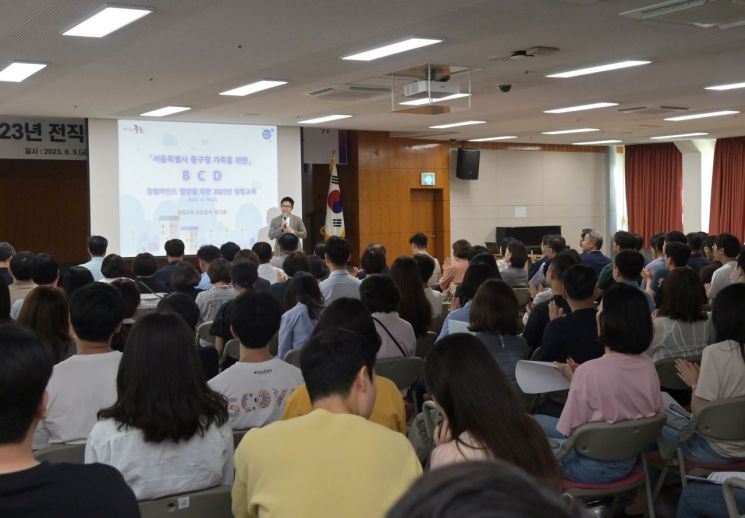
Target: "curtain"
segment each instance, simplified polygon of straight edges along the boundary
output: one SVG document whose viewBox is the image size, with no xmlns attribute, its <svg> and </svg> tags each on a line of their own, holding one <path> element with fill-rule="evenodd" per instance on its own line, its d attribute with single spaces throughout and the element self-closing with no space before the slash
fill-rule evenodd
<svg viewBox="0 0 745 518">
<path fill-rule="evenodd" d="M 682 229 L 682 154 L 673 143 L 631 145 L 625 146 L 625 166 L 626 196 L 628 215 L 629 231 L 643 235 L 646 247 L 651 237 L 656 233 Z"/>
<path fill-rule="evenodd" d="M 741 241 L 745 240 L 745 137 L 736 137 L 734 138 L 718 139 L 715 147 L 711 196 L 710 219 L 710 233 L 716 234 L 723 233 L 731 233 L 738 237 Z"/>
</svg>

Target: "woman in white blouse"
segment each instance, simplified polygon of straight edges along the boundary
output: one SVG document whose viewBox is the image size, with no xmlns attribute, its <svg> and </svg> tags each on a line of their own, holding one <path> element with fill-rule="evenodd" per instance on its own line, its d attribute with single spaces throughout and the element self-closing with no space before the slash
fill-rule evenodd
<svg viewBox="0 0 745 518">
<path fill-rule="evenodd" d="M 396 309 L 400 300 L 400 295 L 393 281 L 388 275 L 374 274 L 367 276 L 360 286 L 360 298 L 363 304 L 372 315 L 378 333 L 381 339 L 381 345 L 377 358 L 405 357 L 414 355 L 416 350 L 416 338 L 414 330 L 411 324 L 400 317 Z"/>
<path fill-rule="evenodd" d="M 194 345 L 194 335 L 179 315 L 155 313 L 142 318 L 132 328 L 119 368 L 116 381 L 118 398 L 115 404 L 98 412 L 99 421 L 90 432 L 85 451 L 85 463 L 99 462 L 114 466 L 120 471 L 139 500 L 148 499 L 232 483 L 234 450 L 232 432 L 228 422 L 227 400 L 207 385 Z"/>
</svg>

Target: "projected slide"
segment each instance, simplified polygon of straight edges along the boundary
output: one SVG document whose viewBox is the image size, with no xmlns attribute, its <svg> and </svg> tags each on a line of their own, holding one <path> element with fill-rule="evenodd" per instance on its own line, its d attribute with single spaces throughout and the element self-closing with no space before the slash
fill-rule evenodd
<svg viewBox="0 0 745 518">
<path fill-rule="evenodd" d="M 163 245 L 168 239 L 179 238 L 185 242 L 187 254 L 195 254 L 200 245 L 234 241 L 244 248 L 254 244 L 261 229 L 267 226 L 267 212 L 277 206 L 277 127 L 243 125 L 120 120 L 118 124 L 120 218 L 120 255 L 132 256 L 142 252 L 164 255 Z"/>
</svg>

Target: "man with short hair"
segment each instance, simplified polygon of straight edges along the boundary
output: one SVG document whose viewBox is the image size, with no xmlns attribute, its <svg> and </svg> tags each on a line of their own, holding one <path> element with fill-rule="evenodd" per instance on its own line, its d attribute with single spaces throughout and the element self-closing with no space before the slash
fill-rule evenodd
<svg viewBox="0 0 745 518">
<path fill-rule="evenodd" d="M 710 262 L 702 252 L 703 246 L 703 241 L 707 236 L 707 234 L 703 232 L 694 232 L 686 235 L 686 241 L 691 250 L 691 256 L 689 260 L 688 266 L 694 270 L 698 275 L 702 268 L 710 264 Z"/>
<path fill-rule="evenodd" d="M 295 251 L 286 256 L 283 266 L 283 271 L 285 276 L 285 280 L 271 285 L 268 291 L 277 301 L 285 312 L 291 308 L 285 307 L 285 296 L 291 280 L 299 272 L 306 272 L 310 273 L 310 261 L 304 252 L 300 251 Z"/>
<path fill-rule="evenodd" d="M 36 265 L 36 256 L 31 252 L 23 251 L 17 253 L 10 258 L 10 269 L 14 282 L 9 286 L 10 300 L 11 307 L 17 301 L 26 297 L 28 293 L 37 286 L 32 279 Z"/>
<path fill-rule="evenodd" d="M 669 275 L 670 269 L 668 266 L 667 255 L 667 245 L 671 243 L 679 243 L 687 246 L 686 236 L 681 231 L 672 231 L 665 234 L 664 249 L 664 263 L 663 267 L 659 268 L 647 280 L 649 281 L 645 284 L 645 288 L 649 292 L 656 298 L 663 280 Z M 674 247 L 673 250 L 676 250 L 679 254 L 683 253 L 682 247 Z M 689 249 L 688 257 L 690 257 L 690 247 Z"/>
<path fill-rule="evenodd" d="M 431 288 L 429 283 L 435 270 L 436 261 L 429 254 L 420 252 L 413 255 L 424 287 L 424 291 L 432 310 L 431 314 L 433 319 L 441 317 L 443 312 L 442 297 L 442 293 Z"/>
<path fill-rule="evenodd" d="M 80 265 L 81 266 L 87 268 L 92 274 L 95 281 L 101 281 L 104 277 L 101 271 L 101 268 L 103 260 L 106 255 L 108 244 L 108 240 L 102 236 L 94 235 L 89 237 L 87 243 L 87 247 L 90 257 L 89 261 Z"/>
<path fill-rule="evenodd" d="M 210 328 L 210 335 L 215 336 L 215 348 L 221 354 L 225 344 L 234 337 L 230 329 L 230 317 L 235 297 L 223 303 L 218 310 L 213 320 L 212 326 Z M 232 265 L 230 271 L 231 281 L 237 297 L 244 293 L 254 290 L 255 284 L 258 279 L 257 269 L 254 263 L 246 260 L 241 260 Z"/>
<path fill-rule="evenodd" d="M 645 290 L 639 286 L 638 279 L 644 267 L 644 257 L 641 253 L 634 250 L 622 250 L 614 257 L 613 278 L 616 283 L 627 284 L 640 290 L 645 294 L 651 313 L 656 309 L 656 305 L 652 296 Z"/>
<path fill-rule="evenodd" d="M 6 242 L 0 242 L 0 276 L 2 276 L 2 280 L 9 286 L 13 283 L 13 278 L 9 270 L 9 265 L 11 257 L 16 253 L 13 246 Z"/>
<path fill-rule="evenodd" d="M 201 279 L 196 289 L 205 290 L 209 289 L 213 286 L 209 279 L 207 272 L 210 263 L 216 259 L 221 257 L 220 249 L 213 245 L 202 245 L 197 252 L 197 256 L 201 272 Z"/>
<path fill-rule="evenodd" d="M 360 299 L 359 291 L 360 281 L 348 273 L 346 266 L 351 256 L 351 252 L 348 242 L 343 238 L 336 236 L 332 236 L 326 241 L 325 257 L 326 263 L 330 271 L 328 278 L 321 282 L 319 285 L 326 307 L 337 298 L 346 297 Z"/>
<path fill-rule="evenodd" d="M 421 474 L 421 465 L 411 445 L 404 436 L 367 420 L 372 411 L 376 396 L 376 386 L 374 374 L 375 356 L 374 350 L 361 335 L 341 329 L 332 329 L 313 337 L 304 348 L 300 358 L 302 372 L 314 410 L 308 414 L 251 430 L 245 435 L 236 451 L 235 459 L 236 475 L 232 493 L 232 507 L 235 518 L 246 518 L 260 515 L 318 517 L 382 516 Z M 288 486 L 293 488 L 291 498 L 287 493 Z"/>
<path fill-rule="evenodd" d="M 438 260 L 429 254 L 427 251 L 428 240 L 427 235 L 421 232 L 417 232 L 409 238 L 409 242 L 413 255 L 420 254 L 424 254 L 431 258 L 434 263 L 434 267 L 432 275 L 427 281 L 426 287 L 438 286 L 441 275 L 441 267 Z"/>
<path fill-rule="evenodd" d="M 635 250 L 635 240 L 632 234 L 626 231 L 621 230 L 616 232 L 613 237 L 612 253 L 617 253 L 623 250 Z M 603 292 L 612 286 L 615 282 L 613 278 L 613 263 L 605 265 L 598 276 L 597 291 L 596 296 L 602 296 Z"/>
<path fill-rule="evenodd" d="M 713 301 L 720 291 L 732 283 L 731 279 L 731 275 L 737 266 L 737 258 L 743 246 L 735 235 L 725 233 L 717 236 L 715 244 L 716 248 L 716 258 L 722 263 L 721 267 L 714 271 L 712 276 L 711 285 L 708 294 L 709 298 Z"/>
<path fill-rule="evenodd" d="M 115 468 L 102 464 L 78 464 L 38 462 L 32 452 L 32 437 L 37 424 L 43 419 L 47 410 L 48 395 L 45 389 L 52 373 L 52 363 L 42 342 L 33 333 L 15 326 L 3 326 L 0 330 L 0 391 L 0 501 L 0 517 L 43 517 L 47 516 L 85 518 L 111 517 L 126 518 L 139 516 L 138 504 L 132 491 Z"/>
<path fill-rule="evenodd" d="M 212 261 L 209 266 L 207 272 L 213 287 L 208 290 L 198 293 L 195 300 L 200 309 L 201 318 L 203 322 L 212 322 L 217 312 L 224 302 L 234 299 L 237 293 L 231 284 L 231 265 L 225 258 L 219 258 Z"/>
<path fill-rule="evenodd" d="M 663 298 L 662 284 L 671 271 L 677 268 L 682 268 L 686 267 L 689 260 L 691 251 L 687 244 L 677 241 L 673 241 L 665 244 L 665 267 L 657 271 L 655 278 L 652 282 L 647 285 L 646 290 L 649 295 L 654 297 L 655 303 L 657 308 L 661 307 Z M 657 289 L 653 290 L 654 280 L 658 280 Z"/>
<path fill-rule="evenodd" d="M 538 361 L 546 361 L 566 363 L 570 362 L 583 363 L 589 360 L 603 356 L 604 348 L 598 339 L 598 333 L 596 319 L 596 310 L 594 304 L 594 292 L 597 279 L 597 274 L 592 266 L 581 264 L 575 264 L 567 269 L 562 276 L 562 283 L 566 300 L 572 311 L 565 316 L 560 308 L 546 326 L 539 351 L 532 359 Z"/>
<path fill-rule="evenodd" d="M 34 270 L 32 276 L 33 283 L 37 286 L 56 286 L 59 278 L 59 264 L 52 255 L 44 253 L 36 254 Z M 10 311 L 10 315 L 13 320 L 16 320 L 20 314 L 25 298 L 20 298 L 13 303 Z"/>
<path fill-rule="evenodd" d="M 124 302 L 118 289 L 106 283 L 92 283 L 77 290 L 70 299 L 70 322 L 77 341 L 77 354 L 55 365 L 47 389 L 49 396 L 46 416 L 40 422 L 34 435 L 34 448 L 40 448 L 53 443 L 84 443 L 97 418 L 97 411 L 110 406 L 117 400 L 116 377 L 122 353 L 111 349 L 111 337 L 119 330 L 124 312 Z"/>
<path fill-rule="evenodd" d="M 173 291 L 173 287 L 171 283 L 171 277 L 176 266 L 176 265 L 184 260 L 185 246 L 183 241 L 179 239 L 173 239 L 166 241 L 164 247 L 166 255 L 167 264 L 159 269 L 155 274 L 154 277 L 168 288 L 169 292 Z"/>
<path fill-rule="evenodd" d="M 284 262 L 287 256 L 291 253 L 298 251 L 300 241 L 296 235 L 289 233 L 284 233 L 276 241 L 280 251 L 275 256 L 269 263 L 277 268 L 282 268 Z"/>
<path fill-rule="evenodd" d="M 291 213 L 294 207 L 294 201 L 290 196 L 285 196 L 280 203 L 281 214 L 271 220 L 268 234 L 268 238 L 272 240 L 276 240 L 284 234 L 290 234 L 294 235 L 299 239 L 305 239 L 307 236 L 307 231 L 301 218 Z M 275 241 L 275 251 L 279 251 L 279 243 Z"/>
<path fill-rule="evenodd" d="M 219 250 L 222 257 L 229 262 L 233 262 L 235 256 L 240 250 L 240 246 L 232 241 L 229 241 L 220 246 Z"/>
<path fill-rule="evenodd" d="M 592 267 L 598 276 L 605 266 L 611 262 L 611 259 L 603 254 L 601 250 L 604 242 L 603 236 L 596 230 L 592 229 L 588 229 L 582 236 L 580 244 L 582 251 L 580 255 L 582 263 Z"/>
<path fill-rule="evenodd" d="M 230 330 L 240 342 L 240 358 L 238 362 L 209 381 L 211 388 L 223 394 L 228 399 L 229 421 L 232 428 L 242 430 L 262 426 L 281 419 L 286 399 L 296 387 L 304 383 L 300 369 L 271 355 L 268 350 L 269 343 L 279 329 L 282 313 L 280 305 L 268 293 L 246 291 L 232 301 L 230 311 Z"/>
<path fill-rule="evenodd" d="M 566 247 L 566 241 L 564 237 L 560 235 L 549 235 L 546 239 L 546 245 L 544 251 L 546 259 L 543 264 L 533 276 L 529 279 L 529 285 L 536 287 L 546 284 L 546 274 L 547 266 L 555 255 L 563 251 Z"/>
<path fill-rule="evenodd" d="M 286 277 L 281 269 L 274 266 L 270 263 L 272 258 L 272 248 L 270 244 L 266 242 L 258 242 L 253 245 L 252 250 L 255 252 L 259 259 L 260 264 L 258 266 L 258 276 L 267 281 L 272 285 L 278 282 L 284 281 Z"/>
</svg>

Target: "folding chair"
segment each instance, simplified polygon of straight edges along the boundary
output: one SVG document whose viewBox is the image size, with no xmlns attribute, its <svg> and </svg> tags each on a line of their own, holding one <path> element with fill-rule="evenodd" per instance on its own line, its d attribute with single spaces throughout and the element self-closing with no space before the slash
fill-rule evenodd
<svg viewBox="0 0 745 518">
<path fill-rule="evenodd" d="M 231 499 L 231 486 L 219 486 L 212 488 L 150 500 L 140 501 L 139 506 L 142 518 L 170 518 L 174 516 L 181 518 L 203 518 L 207 516 L 211 518 L 232 518 Z"/>
<path fill-rule="evenodd" d="M 745 517 L 745 514 L 740 514 L 737 508 L 737 504 L 733 492 L 733 488 L 739 488 L 745 490 L 745 474 L 743 478 L 730 478 L 724 482 L 723 487 L 724 499 L 727 507 L 729 518 L 741 518 Z"/>
<path fill-rule="evenodd" d="M 277 356 L 278 352 L 279 342 L 278 333 L 274 333 L 276 334 L 274 335 L 269 343 L 269 350 L 268 348 L 269 353 L 273 356 Z"/>
<path fill-rule="evenodd" d="M 197 327 L 196 334 L 196 346 L 214 346 L 215 342 L 215 337 L 210 334 L 209 332 L 213 322 L 211 321 L 209 322 L 205 322 L 201 324 Z"/>
<path fill-rule="evenodd" d="M 300 366 L 300 356 L 303 348 L 297 348 L 293 349 L 286 354 L 284 361 L 299 368 Z"/>
<path fill-rule="evenodd" d="M 423 378 L 424 366 L 424 359 L 414 356 L 410 357 L 388 358 L 377 360 L 375 366 L 375 373 L 393 381 L 400 390 L 412 388 L 415 384 Z M 410 390 L 412 397 L 415 410 L 419 408 L 417 399 L 416 390 Z"/>
<path fill-rule="evenodd" d="M 587 483 L 565 480 L 561 480 L 562 490 L 578 498 L 595 498 L 609 496 L 613 497 L 612 512 L 614 516 L 619 502 L 619 495 L 642 486 L 645 488 L 649 517 L 654 518 L 653 495 L 650 484 L 644 450 L 657 440 L 666 421 L 666 417 L 663 413 L 652 417 L 626 421 L 610 424 L 603 422 L 588 423 L 577 428 L 569 439 L 562 444 L 557 457 L 560 461 L 573 450 L 583 456 L 600 461 L 615 461 L 631 458 L 640 458 L 643 467 L 634 469 L 628 476 L 621 480 L 607 483 Z"/>
<path fill-rule="evenodd" d="M 655 362 L 655 366 L 660 382 L 661 388 L 672 390 L 689 390 L 690 388 L 677 374 L 677 370 L 675 366 L 675 361 L 679 359 L 685 360 L 699 364 L 701 361 L 701 356 L 695 356 L 676 358 L 665 358 Z"/>
<path fill-rule="evenodd" d="M 434 332 L 437 336 L 441 330 L 446 316 L 440 315 L 437 316 L 432 318 L 430 322 L 429 329 L 430 332 Z"/>
<path fill-rule="evenodd" d="M 426 356 L 433 347 L 438 335 L 434 332 L 428 330 L 427 334 L 417 337 L 416 343 L 416 347 L 415 356 L 422 358 L 426 358 Z"/>
<path fill-rule="evenodd" d="M 515 294 L 520 308 L 524 308 L 530 301 L 531 297 L 529 288 L 525 287 L 518 287 L 512 289 Z"/>
<path fill-rule="evenodd" d="M 84 460 L 85 444 L 54 444 L 35 452 L 35 458 L 41 462 L 58 463 L 64 463 L 83 464 Z"/>
<path fill-rule="evenodd" d="M 241 440 L 246 433 L 251 428 L 247 429 L 233 429 L 234 448 L 237 448 Z"/>
<path fill-rule="evenodd" d="M 663 451 L 651 453 L 647 457 L 650 463 L 663 466 L 661 476 L 655 487 L 654 496 L 658 495 L 670 470 L 674 469 L 678 471 L 682 487 L 687 486 L 686 474 L 704 476 L 714 471 L 745 471 L 745 460 L 726 464 L 716 464 L 696 462 L 684 458 L 682 447 L 695 433 L 706 439 L 728 441 L 745 441 L 745 397 L 712 401 L 706 404 L 696 413 L 691 418 L 691 422 L 686 432 L 670 451 Z"/>
</svg>

